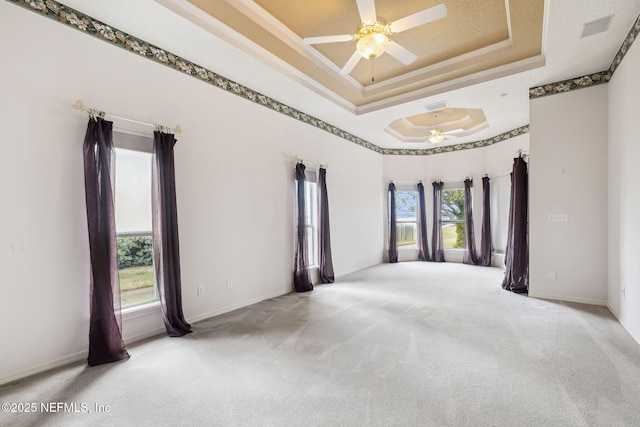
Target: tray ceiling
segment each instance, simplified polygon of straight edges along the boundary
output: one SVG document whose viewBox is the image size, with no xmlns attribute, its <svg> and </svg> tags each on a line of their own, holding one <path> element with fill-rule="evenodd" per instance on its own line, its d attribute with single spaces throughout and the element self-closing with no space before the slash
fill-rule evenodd
<svg viewBox="0 0 640 427">
<path fill-rule="evenodd" d="M 387 53 L 372 61 L 361 59 L 349 75 L 343 75 L 339 72 L 355 50 L 356 41 L 325 44 L 305 45 L 302 38 L 328 35 L 353 34 L 361 25 L 356 0 L 309 0 L 301 1 L 279 0 L 240 0 L 230 1 L 188 0 L 195 8 L 181 8 L 181 15 L 210 31 L 217 21 L 271 54 L 273 59 L 286 62 L 292 73 L 301 75 L 315 91 L 357 114 L 369 112 L 467 85 L 471 77 L 475 83 L 534 68 L 543 65 L 542 46 L 544 0 L 479 0 L 462 2 L 450 0 L 376 0 L 375 5 L 379 20 L 390 22 L 439 4 L 444 4 L 448 10 L 446 17 L 391 36 L 392 40 L 418 56 L 417 60 L 406 66 Z M 205 14 L 194 12 L 196 8 Z"/>
</svg>

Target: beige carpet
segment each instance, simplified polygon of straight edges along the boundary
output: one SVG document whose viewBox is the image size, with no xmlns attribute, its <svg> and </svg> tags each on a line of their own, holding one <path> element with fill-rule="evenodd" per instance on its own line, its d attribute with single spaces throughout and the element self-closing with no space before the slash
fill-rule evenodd
<svg viewBox="0 0 640 427">
<path fill-rule="evenodd" d="M 0 414 L 0 425 L 236 426 L 553 426 L 591 425 L 598 426 L 640 425 L 640 347 L 604 307 L 537 300 L 501 290 L 501 269 L 415 262 L 376 266 L 345 277 L 335 284 L 319 286 L 311 293 L 286 295 L 195 324 L 194 333 L 183 338 L 161 337 L 130 347 L 131 360 L 90 369 L 78 363 L 0 387 L 0 402 L 37 403 L 37 413 Z M 55 413 L 43 413 L 38 406 L 43 402 L 60 402 L 77 405 Z M 110 408 L 97 413 L 95 404 Z"/>
</svg>

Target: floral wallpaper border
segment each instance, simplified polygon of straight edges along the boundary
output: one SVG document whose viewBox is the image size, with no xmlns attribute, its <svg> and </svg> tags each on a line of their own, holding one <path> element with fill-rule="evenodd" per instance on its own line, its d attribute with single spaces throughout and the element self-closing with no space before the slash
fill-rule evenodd
<svg viewBox="0 0 640 427">
<path fill-rule="evenodd" d="M 529 88 L 529 98 L 533 99 L 565 92 L 586 87 L 589 87 L 608 82 L 612 75 L 608 70 L 583 76 L 547 84 L 540 86 Z"/>
<path fill-rule="evenodd" d="M 383 155 L 431 155 L 485 147 L 529 132 L 529 126 L 525 125 L 485 140 L 461 144 L 442 146 L 426 149 L 393 149 L 383 148 L 323 121 L 213 72 L 190 61 L 117 29 L 54 0 L 6 0 L 102 40 L 169 67 L 258 104 L 328 132 L 339 137 Z M 640 31 L 640 16 L 639 16 L 613 61 L 609 70 L 546 85 L 530 88 L 530 99 L 608 82 L 617 67 Z"/>
<path fill-rule="evenodd" d="M 382 148 L 382 154 L 387 155 L 419 155 L 424 156 L 458 151 L 489 146 L 505 140 L 529 133 L 529 125 L 525 125 L 498 135 L 491 138 L 479 141 L 453 145 L 442 146 L 426 149 L 388 149 Z"/>
<path fill-rule="evenodd" d="M 225 77 L 215 73 L 188 60 L 115 28 L 54 0 L 7 0 L 8 2 L 16 4 L 100 39 L 118 46 L 146 58 L 170 67 L 212 85 L 242 97 L 246 99 L 316 127 L 378 153 L 382 153 L 382 148 L 350 133 L 244 86 Z"/>
<path fill-rule="evenodd" d="M 640 17 L 639 15 L 634 24 L 630 30 L 610 65 L 609 69 L 587 75 L 530 88 L 529 91 L 529 98 L 532 99 L 555 94 L 597 85 L 608 82 L 612 76 L 640 32 Z"/>
</svg>

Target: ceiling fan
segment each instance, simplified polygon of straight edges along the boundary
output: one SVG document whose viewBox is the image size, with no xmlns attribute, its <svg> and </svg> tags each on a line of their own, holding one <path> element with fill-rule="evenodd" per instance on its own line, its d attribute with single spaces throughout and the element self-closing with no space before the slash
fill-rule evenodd
<svg viewBox="0 0 640 427">
<path fill-rule="evenodd" d="M 388 38 L 392 35 L 443 18 L 448 14 L 445 4 L 440 4 L 386 24 L 378 20 L 375 8 L 375 0 L 356 0 L 362 24 L 355 34 L 349 35 L 343 35 L 312 37 L 303 38 L 305 45 L 352 41 L 357 41 L 356 50 L 341 70 L 339 74 L 349 74 L 354 68 L 361 57 L 367 59 L 374 59 L 386 52 L 406 65 L 416 60 L 418 56 Z"/>
<path fill-rule="evenodd" d="M 437 128 L 437 123 L 438 123 L 437 119 L 440 113 L 434 113 L 433 116 L 435 119 L 435 129 L 430 130 L 430 134 L 428 139 L 432 144 L 436 144 L 441 143 L 444 139 L 448 139 L 457 138 L 452 134 L 464 131 L 461 129 L 455 129 L 448 131 L 443 132 Z"/>
</svg>

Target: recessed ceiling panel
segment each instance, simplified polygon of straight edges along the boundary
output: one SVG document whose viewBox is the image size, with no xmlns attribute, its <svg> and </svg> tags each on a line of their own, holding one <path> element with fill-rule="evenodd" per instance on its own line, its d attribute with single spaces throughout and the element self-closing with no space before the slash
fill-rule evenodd
<svg viewBox="0 0 640 427">
<path fill-rule="evenodd" d="M 484 80 L 541 66 L 544 62 L 542 55 L 542 29 L 544 0 L 468 0 L 463 2 L 456 0 L 375 0 L 376 14 L 380 22 L 389 23 L 438 5 L 446 6 L 446 16 L 396 34 L 388 35 L 391 40 L 417 56 L 416 60 L 406 65 L 387 53 L 374 60 L 360 59 L 351 72 L 345 75 L 339 73 L 356 49 L 356 41 L 350 41 L 308 45 L 304 44 L 304 37 L 313 37 L 355 34 L 361 24 L 356 0 L 236 0 L 232 1 L 188 0 L 194 5 L 231 29 L 309 78 L 309 86 L 326 94 L 327 98 L 339 99 L 353 105 L 354 112 L 366 112 L 407 101 L 415 94 L 425 95 L 425 89 L 441 87 L 443 83 L 454 82 L 460 88 L 466 78 L 477 83 L 481 72 Z M 442 89 L 433 89 L 433 94 Z M 201 25 L 200 20 L 191 19 Z"/>
<path fill-rule="evenodd" d="M 454 139 L 460 137 L 472 135 L 489 127 L 489 124 L 483 110 L 475 108 L 446 108 L 433 112 L 429 112 L 400 119 L 395 120 L 389 124 L 384 131 L 403 142 L 416 142 L 421 143 L 426 141 L 435 134 L 443 134 L 443 139 Z"/>
</svg>

